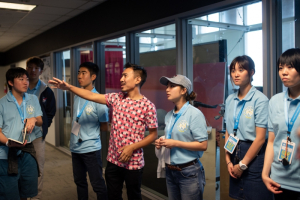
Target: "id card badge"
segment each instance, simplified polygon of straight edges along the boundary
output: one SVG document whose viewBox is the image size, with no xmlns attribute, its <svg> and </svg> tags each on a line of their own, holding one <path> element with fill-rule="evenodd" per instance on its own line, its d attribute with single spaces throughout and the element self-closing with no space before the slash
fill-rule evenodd
<svg viewBox="0 0 300 200">
<path fill-rule="evenodd" d="M 72 128 L 71 132 L 75 135 L 78 136 L 78 135 L 80 128 L 81 125 L 75 121 L 72 127 Z"/>
<path fill-rule="evenodd" d="M 295 143 L 293 142 L 288 141 L 287 154 L 287 158 L 286 158 L 289 163 L 290 164 L 291 164 L 293 156 L 293 155 L 295 148 Z M 278 159 L 280 161 L 285 158 L 286 150 L 286 142 L 287 142 L 286 140 L 282 140 L 279 152 Z"/>
<path fill-rule="evenodd" d="M 238 137 L 233 135 L 234 134 L 230 134 L 228 139 L 224 147 L 225 151 L 226 150 L 231 154 L 233 153 L 239 141 L 239 138 Z"/>
</svg>

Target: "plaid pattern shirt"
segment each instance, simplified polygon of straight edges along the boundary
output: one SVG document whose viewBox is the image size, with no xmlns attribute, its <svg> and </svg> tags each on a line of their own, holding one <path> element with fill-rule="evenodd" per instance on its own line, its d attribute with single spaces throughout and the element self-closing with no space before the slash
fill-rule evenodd
<svg viewBox="0 0 300 200">
<path fill-rule="evenodd" d="M 112 107 L 113 111 L 111 126 L 111 130 L 107 160 L 112 163 L 121 167 L 131 170 L 137 170 L 144 167 L 143 148 L 134 151 L 129 161 L 126 163 L 119 162 L 118 159 L 121 153 L 117 151 L 124 146 L 132 144 L 140 141 L 144 139 L 144 135 L 146 127 L 151 128 L 158 128 L 157 121 L 156 110 L 155 105 L 151 102 L 145 97 L 139 100 L 133 100 L 128 97 L 125 93 L 119 92 L 121 93 L 110 93 L 105 95 L 106 101 L 108 106 Z"/>
</svg>

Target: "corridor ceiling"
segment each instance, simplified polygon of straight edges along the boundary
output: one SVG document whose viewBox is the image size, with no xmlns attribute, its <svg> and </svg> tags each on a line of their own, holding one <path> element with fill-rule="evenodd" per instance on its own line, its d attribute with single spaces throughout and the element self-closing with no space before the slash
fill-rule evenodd
<svg viewBox="0 0 300 200">
<path fill-rule="evenodd" d="M 34 37 L 51 28 L 56 26 L 61 23 L 68 20 L 81 13 L 104 2 L 106 0 L 0 0 L 0 2 L 16 3 L 34 5 L 38 6 L 29 12 L 13 10 L 4 9 L 0 9 L 0 52 L 4 52 Z"/>
</svg>

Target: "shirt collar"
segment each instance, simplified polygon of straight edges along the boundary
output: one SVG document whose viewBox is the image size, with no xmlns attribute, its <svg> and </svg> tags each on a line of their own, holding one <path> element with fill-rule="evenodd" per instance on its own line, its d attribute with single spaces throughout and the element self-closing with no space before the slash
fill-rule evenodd
<svg viewBox="0 0 300 200">
<path fill-rule="evenodd" d="M 41 83 L 40 78 L 38 82 L 36 85 L 33 89 L 30 89 L 28 86 L 28 89 L 29 91 L 38 90 L 40 86 Z"/>
<path fill-rule="evenodd" d="M 288 93 L 289 89 L 287 89 L 285 93 L 285 99 L 287 99 L 287 101 L 300 100 L 300 96 L 296 97 L 298 98 L 293 99 L 289 97 Z"/>
<path fill-rule="evenodd" d="M 172 109 L 173 113 L 172 111 L 173 116 L 175 116 L 176 117 L 178 113 L 179 112 L 175 113 L 175 106 L 173 110 Z M 184 113 L 181 114 L 184 115 L 188 109 L 187 108 L 184 112 Z M 187 101 L 186 104 L 188 103 Z M 189 104 L 188 107 L 190 106 Z"/>
<path fill-rule="evenodd" d="M 7 100 L 10 101 L 14 102 L 11 91 L 10 90 L 7 94 Z M 25 97 L 25 101 L 26 103 L 29 99 L 29 97 L 27 93 L 24 93 Z"/>
<path fill-rule="evenodd" d="M 253 85 L 250 90 L 249 90 L 247 94 L 242 100 L 246 101 L 250 101 L 257 90 Z M 235 98 L 233 99 L 240 101 L 240 98 L 239 100 L 238 95 L 239 91 L 238 90 L 235 94 Z"/>
</svg>

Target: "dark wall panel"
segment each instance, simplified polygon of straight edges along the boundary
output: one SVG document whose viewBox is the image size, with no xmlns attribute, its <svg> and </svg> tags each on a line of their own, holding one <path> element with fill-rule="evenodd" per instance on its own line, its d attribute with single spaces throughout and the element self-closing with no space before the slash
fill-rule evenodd
<svg viewBox="0 0 300 200">
<path fill-rule="evenodd" d="M 5 64 L 4 55 L 5 54 L 0 52 L 0 66 L 4 66 Z"/>
<path fill-rule="evenodd" d="M 8 64 L 25 59 L 31 56 L 38 55 L 80 42 L 98 37 L 140 25 L 174 15 L 201 7 L 219 2 L 224 0 L 212 0 L 208 1 L 192 0 L 154 0 L 148 1 L 142 0 L 107 0 L 107 1 L 71 19 L 35 37 L 5 52 L 5 58 L 4 63 Z"/>
</svg>

